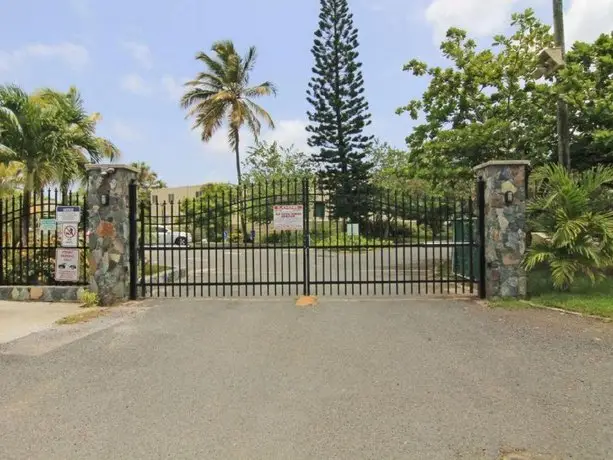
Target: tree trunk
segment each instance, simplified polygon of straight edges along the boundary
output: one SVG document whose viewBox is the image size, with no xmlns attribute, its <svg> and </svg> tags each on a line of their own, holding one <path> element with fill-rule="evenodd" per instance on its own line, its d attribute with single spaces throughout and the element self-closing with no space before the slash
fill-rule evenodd
<svg viewBox="0 0 613 460">
<path fill-rule="evenodd" d="M 246 209 L 245 196 L 244 191 L 242 185 L 242 179 L 240 163 L 239 136 L 238 129 L 235 133 L 235 137 L 236 141 L 235 144 L 236 166 L 238 185 L 238 191 L 237 195 L 239 203 L 239 225 L 240 225 L 243 237 L 243 241 L 246 242 L 248 237 L 247 231 L 246 214 Z"/>
</svg>

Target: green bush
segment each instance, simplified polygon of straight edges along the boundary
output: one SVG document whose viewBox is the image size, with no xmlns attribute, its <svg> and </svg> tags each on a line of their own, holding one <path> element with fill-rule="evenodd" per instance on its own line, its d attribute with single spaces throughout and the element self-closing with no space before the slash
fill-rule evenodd
<svg viewBox="0 0 613 460">
<path fill-rule="evenodd" d="M 84 304 L 83 306 L 86 307 L 90 308 L 99 305 L 99 298 L 97 294 L 88 290 L 84 290 L 81 294 L 78 300 Z"/>
<path fill-rule="evenodd" d="M 547 236 L 531 246 L 527 253 L 523 262 L 526 270 L 545 269 L 549 271 L 553 286 L 559 290 L 569 290 L 573 284 L 578 273 L 582 273 L 593 283 L 606 277 L 606 270 L 613 265 L 613 212 L 610 205 L 612 196 L 610 188 L 613 184 L 613 168 L 601 166 L 582 172 L 569 172 L 560 165 L 549 165 L 537 169 L 533 174 L 537 188 L 536 196 L 528 204 L 530 230 L 543 233 Z"/>
<path fill-rule="evenodd" d="M 323 239 L 311 239 L 311 246 L 316 247 L 322 247 L 333 248 L 337 246 L 345 247 L 346 249 L 350 249 L 357 250 L 361 246 L 369 245 L 374 243 L 361 235 L 360 236 L 348 235 L 345 233 L 340 233 L 338 234 L 334 234 Z"/>
</svg>

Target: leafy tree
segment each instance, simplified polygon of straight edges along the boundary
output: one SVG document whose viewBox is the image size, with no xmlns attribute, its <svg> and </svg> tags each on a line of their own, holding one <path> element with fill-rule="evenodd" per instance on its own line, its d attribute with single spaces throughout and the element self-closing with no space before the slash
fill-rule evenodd
<svg viewBox="0 0 613 460">
<path fill-rule="evenodd" d="M 193 223 L 197 228 L 203 230 L 203 234 L 193 236 L 197 240 L 205 237 L 210 241 L 221 241 L 223 236 L 224 231 L 231 231 L 233 219 L 236 209 L 237 186 L 225 183 L 209 183 L 202 186 L 200 196 L 193 200 L 186 200 L 181 205 L 182 209 L 182 213 L 185 217 L 185 222 L 188 226 Z"/>
<path fill-rule="evenodd" d="M 276 204 L 291 204 L 302 203 L 304 190 L 303 191 L 304 180 L 308 181 L 307 186 L 312 187 L 313 185 L 310 179 L 312 175 L 311 163 L 306 155 L 293 147 L 284 147 L 275 142 L 271 144 L 262 142 L 250 148 L 242 167 L 247 171 L 244 177 L 245 181 L 246 213 L 247 219 L 256 222 L 263 223 L 272 221 L 273 212 L 272 206 Z"/>
<path fill-rule="evenodd" d="M 151 194 L 151 190 L 166 187 L 166 183 L 159 178 L 157 173 L 151 169 L 150 165 L 143 161 L 139 162 L 134 162 L 130 165 L 137 170 L 137 177 L 136 181 L 138 186 L 139 202 L 145 203 L 150 201 Z"/>
<path fill-rule="evenodd" d="M 605 270 L 613 265 L 613 212 L 610 205 L 613 182 L 613 168 L 601 165 L 582 172 L 570 172 L 560 165 L 547 165 L 535 170 L 533 177 L 537 185 L 537 196 L 529 202 L 528 208 L 531 226 L 534 231 L 546 233 L 546 237 L 543 241 L 533 244 L 527 253 L 524 262 L 526 269 L 531 270 L 544 265 L 550 272 L 553 285 L 556 289 L 567 290 L 572 286 L 578 272 L 583 273 L 594 282 L 605 277 Z"/>
<path fill-rule="evenodd" d="M 243 163 L 243 168 L 247 171 L 244 177 L 246 183 L 255 183 L 276 180 L 308 177 L 312 173 L 309 159 L 304 153 L 296 149 L 293 145 L 289 147 L 285 147 L 275 142 L 271 144 L 266 142 L 260 142 L 250 148 L 248 154 Z"/>
<path fill-rule="evenodd" d="M 23 164 L 23 194 L 21 228 L 22 242 L 26 243 L 28 235 L 31 193 L 54 181 L 59 181 L 63 188 L 65 197 L 70 178 L 82 170 L 88 155 L 90 161 L 98 161 L 104 156 L 110 153 L 117 154 L 116 148 L 108 141 L 94 136 L 95 117 L 90 116 L 84 111 L 82 101 L 76 89 L 72 88 L 65 94 L 46 89 L 30 95 L 16 85 L 0 86 L 0 162 L 7 164 L 15 162 Z"/>
<path fill-rule="evenodd" d="M 0 199 L 9 198 L 17 193 L 17 191 L 23 187 L 23 165 L 18 162 L 11 162 L 7 164 L 0 163 Z"/>
<path fill-rule="evenodd" d="M 228 139 L 230 147 L 234 150 L 238 184 L 242 184 L 240 153 L 240 131 L 245 125 L 257 141 L 261 130 L 260 117 L 273 129 L 274 123 L 269 113 L 251 99 L 263 96 L 276 95 L 275 85 L 271 82 L 267 81 L 256 86 L 249 86 L 250 74 L 256 63 L 256 48 L 251 46 L 245 56 L 241 57 L 237 52 L 232 41 L 218 41 L 213 44 L 211 49 L 215 54 L 214 58 L 203 52 L 197 54 L 196 59 L 205 65 L 205 71 L 198 74 L 195 79 L 187 83 L 188 89 L 181 99 L 182 107 L 189 110 L 187 115 L 195 117 L 193 128 L 202 130 L 202 141 L 208 142 L 226 119 L 228 124 Z M 242 221 L 243 232 L 246 236 L 246 225 L 244 215 Z"/>
<path fill-rule="evenodd" d="M 396 113 L 408 113 L 412 119 L 421 121 L 407 138 L 411 160 L 421 177 L 440 190 L 455 187 L 457 180 L 465 181 L 472 177 L 471 167 L 492 159 L 530 159 L 535 164 L 542 164 L 552 158 L 556 147 L 555 92 L 549 82 L 535 82 L 533 75 L 539 51 L 553 44 L 549 26 L 541 23 L 530 9 L 512 16 L 513 31 L 510 36 L 496 35 L 491 49 L 477 50 L 477 44 L 462 29 L 450 28 L 441 47 L 442 55 L 452 63 L 450 67 L 432 66 L 414 59 L 403 68 L 417 77 L 428 76 L 430 82 L 423 96 L 398 109 Z"/>
<path fill-rule="evenodd" d="M 371 124 L 368 104 L 364 95 L 364 81 L 361 70 L 361 64 L 358 60 L 358 32 L 353 23 L 353 16 L 349 11 L 347 0 L 320 0 L 321 8 L 312 53 L 315 61 L 312 78 L 307 91 L 307 100 L 312 107 L 308 114 L 310 124 L 306 130 L 310 132 L 309 145 L 320 150 L 312 157 L 326 186 L 330 192 L 333 210 L 338 217 L 349 217 L 357 220 L 367 213 L 367 209 L 362 209 L 356 197 L 358 188 L 365 189 L 368 185 L 369 173 L 371 166 L 366 154 L 373 137 L 363 134 L 364 128 Z"/>
<path fill-rule="evenodd" d="M 613 164 L 613 33 L 603 34 L 592 44 L 577 42 L 566 56 L 567 66 L 560 74 L 560 82 L 557 89 L 560 95 L 568 102 L 570 110 L 571 141 L 571 152 L 572 166 L 581 170 L 590 168 L 599 164 Z"/>
</svg>

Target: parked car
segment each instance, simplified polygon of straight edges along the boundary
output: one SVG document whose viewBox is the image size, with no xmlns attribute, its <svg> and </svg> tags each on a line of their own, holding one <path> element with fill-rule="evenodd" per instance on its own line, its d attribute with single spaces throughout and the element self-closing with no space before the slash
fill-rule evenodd
<svg viewBox="0 0 613 460">
<path fill-rule="evenodd" d="M 178 231 L 169 229 L 161 226 L 157 226 L 152 229 L 156 236 L 152 235 L 152 242 L 157 242 L 157 244 L 178 245 L 186 246 L 192 243 L 192 235 L 187 232 Z"/>
</svg>

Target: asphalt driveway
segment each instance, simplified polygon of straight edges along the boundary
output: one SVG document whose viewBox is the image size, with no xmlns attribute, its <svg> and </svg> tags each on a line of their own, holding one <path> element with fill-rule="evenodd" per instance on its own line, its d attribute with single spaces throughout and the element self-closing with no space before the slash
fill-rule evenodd
<svg viewBox="0 0 613 460">
<path fill-rule="evenodd" d="M 0 458 L 5 459 L 261 459 L 384 459 L 497 459 L 505 452 L 523 451 L 524 458 L 613 459 L 613 325 L 550 312 L 530 311 L 493 311 L 472 303 L 427 299 L 325 299 L 316 308 L 297 308 L 290 299 L 197 300 L 175 299 L 146 305 L 140 312 L 98 327 L 68 343 L 45 347 L 46 336 L 31 336 L 0 348 Z M 31 349 L 36 340 L 38 353 L 23 353 Z"/>
</svg>

